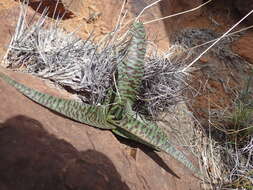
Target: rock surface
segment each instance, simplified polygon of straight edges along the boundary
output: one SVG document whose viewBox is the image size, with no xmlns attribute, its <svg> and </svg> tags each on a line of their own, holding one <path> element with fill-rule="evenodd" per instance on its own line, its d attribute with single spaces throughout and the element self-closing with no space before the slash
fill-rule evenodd
<svg viewBox="0 0 253 190">
<path fill-rule="evenodd" d="M 18 19 L 19 13 L 19 9 L 16 2 L 11 1 L 3 1 L 5 2 L 0 2 L 0 17 L 1 21 L 0 34 L 0 58 L 1 60 L 3 56 L 7 49 L 11 38 L 11 34 L 13 34 L 14 33 L 16 24 Z"/>
</svg>

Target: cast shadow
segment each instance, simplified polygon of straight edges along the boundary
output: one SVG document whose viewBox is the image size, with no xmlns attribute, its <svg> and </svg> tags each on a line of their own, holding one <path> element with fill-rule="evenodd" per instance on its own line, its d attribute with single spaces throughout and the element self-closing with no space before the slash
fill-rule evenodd
<svg viewBox="0 0 253 190">
<path fill-rule="evenodd" d="M 47 10 L 47 16 L 53 19 L 61 18 L 63 20 L 68 19 L 73 17 L 74 15 L 71 11 L 66 9 L 61 1 L 61 0 L 57 3 L 57 0 L 45 0 L 41 1 L 29 1 L 28 6 L 29 6 L 37 13 L 41 14 L 45 11 L 43 10 Z M 23 2 L 24 2 L 24 0 L 20 0 Z"/>
<path fill-rule="evenodd" d="M 94 150 L 89 150 L 80 152 L 74 148 L 71 144 L 48 133 L 38 121 L 24 116 L 16 116 L 0 124 L 0 189 L 3 190 L 77 190 L 85 189 L 96 190 L 109 190 L 113 189 L 120 190 L 129 190 L 129 187 L 122 181 L 120 176 L 111 160 L 105 155 Z"/>
<path fill-rule="evenodd" d="M 181 178 L 167 165 L 164 161 L 155 151 L 155 150 L 143 144 L 136 142 L 132 140 L 131 140 L 115 135 L 118 140 L 122 143 L 132 147 L 133 148 L 138 148 L 140 149 L 147 155 L 157 164 L 167 172 L 174 176 L 175 177 L 179 179 Z"/>
</svg>

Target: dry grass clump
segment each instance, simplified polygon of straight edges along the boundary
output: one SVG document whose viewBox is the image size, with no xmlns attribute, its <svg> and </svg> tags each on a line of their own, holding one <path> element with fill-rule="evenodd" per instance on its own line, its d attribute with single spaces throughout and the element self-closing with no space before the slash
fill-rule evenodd
<svg viewBox="0 0 253 190">
<path fill-rule="evenodd" d="M 227 118 L 225 117 L 224 119 L 228 124 L 226 132 L 227 139 L 226 144 L 227 150 L 231 150 L 227 155 L 227 162 L 229 174 L 229 178 L 228 182 L 224 184 L 224 188 L 229 188 L 246 189 L 248 190 L 253 189 L 253 98 L 252 96 L 253 92 L 253 88 L 252 75 L 246 81 L 245 87 L 243 89 L 238 95 L 234 103 L 234 110 L 230 113 L 229 113 Z M 253 74 L 253 69 L 251 73 Z"/>
<path fill-rule="evenodd" d="M 176 35 L 173 39 L 173 44 L 179 44 L 183 46 L 190 53 L 195 55 L 199 55 L 201 53 L 210 46 L 210 42 L 212 42 L 219 38 L 221 35 L 209 29 L 201 29 L 189 28 L 183 30 L 176 34 Z M 221 61 L 223 61 L 226 65 L 226 62 L 232 62 L 228 60 L 233 60 L 234 64 L 236 65 L 240 65 L 240 62 L 243 62 L 241 58 L 232 51 L 230 47 L 232 42 L 233 42 L 238 39 L 242 34 L 243 36 L 243 29 L 242 32 L 236 32 L 232 35 L 228 35 L 221 40 L 207 52 L 210 54 L 216 57 Z M 237 63 L 235 63 L 235 60 L 237 60 Z"/>
<path fill-rule="evenodd" d="M 206 162 L 205 169 L 208 177 L 206 181 L 212 185 L 213 189 L 219 189 L 230 190 L 234 189 L 249 190 L 253 189 L 253 114 L 253 100 L 252 96 L 253 92 L 253 84 L 250 76 L 246 81 L 246 85 L 238 95 L 234 102 L 233 107 L 231 111 L 226 110 L 219 118 L 210 118 L 209 134 L 207 136 L 206 144 L 202 143 L 202 147 L 199 149 L 205 150 L 201 160 Z M 212 132 L 215 128 L 216 133 L 220 133 L 223 138 L 217 142 L 212 136 Z"/>
<path fill-rule="evenodd" d="M 154 54 L 154 49 L 151 55 L 147 56 L 145 64 L 145 72 L 140 90 L 140 94 L 136 103 L 140 110 L 142 110 L 143 105 L 148 107 L 148 113 L 151 113 L 154 117 L 158 113 L 170 111 L 171 107 L 186 99 L 183 95 L 184 91 L 188 88 L 186 81 L 188 77 L 184 72 L 180 72 L 185 66 L 186 60 L 183 46 L 173 45 L 167 52 L 161 55 Z"/>
<path fill-rule="evenodd" d="M 27 22 L 26 17 L 27 7 L 21 6 L 21 11 L 16 30 L 5 57 L 6 67 L 18 69 L 53 81 L 80 94 L 84 93 L 83 99 L 88 102 L 94 104 L 101 102 L 105 95 L 107 89 L 110 85 L 110 79 L 114 70 L 116 57 L 111 50 L 110 47 L 98 51 L 98 45 L 92 42 L 92 36 L 86 40 L 77 37 L 72 33 L 68 33 L 59 27 L 60 21 L 60 17 L 56 22 L 46 23 L 46 9 L 37 21 L 32 21 L 30 25 Z"/>
<path fill-rule="evenodd" d="M 251 73 L 249 78 L 245 79 L 245 87 L 240 91 L 234 88 L 228 92 L 238 93 L 234 95 L 234 105 L 225 110 L 215 110 L 215 114 L 213 109 L 209 109 L 209 125 L 204 128 L 200 125 L 196 128 L 193 129 L 196 136 L 191 147 L 192 151 L 199 157 L 200 165 L 205 176 L 203 180 L 203 189 L 246 189 L 244 190 L 253 189 L 253 154 L 252 156 L 253 148 L 252 144 L 253 140 L 253 96 L 253 84 L 252 79 L 253 73 Z M 186 29 L 176 34 L 175 38 L 174 36 L 173 43 L 181 45 L 188 51 L 190 56 L 189 60 L 193 59 L 205 50 L 209 46 L 208 42 L 213 41 L 220 36 L 213 31 L 208 29 Z M 217 58 L 229 68 L 233 67 L 239 74 L 245 67 L 245 65 L 249 65 L 244 59 L 234 53 L 230 48 L 230 44 L 243 33 L 236 32 L 237 35 L 230 36 L 229 38 L 225 38 L 216 44 L 213 48 L 209 50 L 209 54 Z M 217 80 L 217 76 L 210 75 L 206 74 L 212 79 Z M 244 78 L 242 74 L 240 77 Z"/>
</svg>

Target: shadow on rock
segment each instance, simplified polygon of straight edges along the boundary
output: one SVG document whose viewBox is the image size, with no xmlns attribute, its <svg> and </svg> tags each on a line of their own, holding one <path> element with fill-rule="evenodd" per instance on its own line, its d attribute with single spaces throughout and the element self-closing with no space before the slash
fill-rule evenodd
<svg viewBox="0 0 253 190">
<path fill-rule="evenodd" d="M 129 190 L 128 186 L 122 181 L 120 176 L 110 159 L 103 154 L 93 150 L 89 150 L 82 152 L 77 151 L 72 145 L 65 141 L 57 138 L 44 130 L 42 126 L 38 121 L 22 116 L 18 116 L 8 120 L 4 123 L 0 124 L 0 190 L 7 190 L 77 190 L 85 189 L 100 190 L 114 189 L 125 190 Z"/>
<path fill-rule="evenodd" d="M 141 144 L 137 142 L 124 138 L 120 137 L 116 135 L 115 135 L 118 140 L 122 143 L 132 147 L 134 148 L 138 148 L 140 149 L 153 160 L 157 164 L 166 171 L 175 177 L 179 179 L 181 178 L 171 169 L 170 168 L 163 160 L 155 151 L 155 150 L 143 144 Z"/>
<path fill-rule="evenodd" d="M 74 14 L 69 10 L 65 9 L 65 7 L 61 0 L 57 4 L 57 0 L 56 1 L 52 0 L 42 0 L 44 1 L 36 0 L 30 0 L 29 2 L 29 6 L 33 9 L 38 13 L 42 14 L 44 10 L 47 10 L 47 16 L 54 19 L 61 18 L 64 20 L 73 17 Z"/>
</svg>

